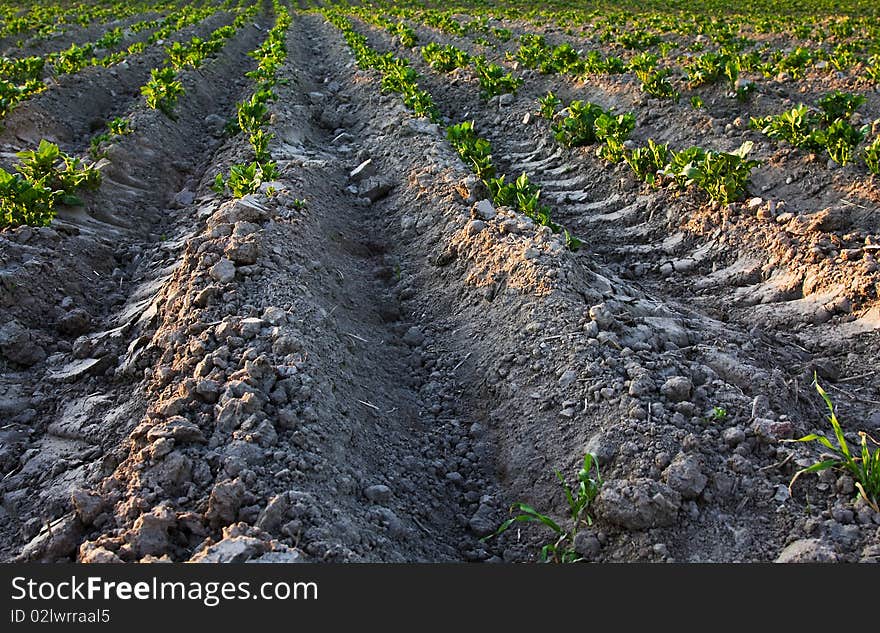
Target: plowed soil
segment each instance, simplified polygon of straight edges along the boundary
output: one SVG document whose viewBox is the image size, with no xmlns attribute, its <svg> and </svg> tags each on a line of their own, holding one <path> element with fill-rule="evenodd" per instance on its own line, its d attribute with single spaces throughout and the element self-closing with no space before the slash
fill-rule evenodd
<svg viewBox="0 0 880 633">
<path fill-rule="evenodd" d="M 746 110 L 708 92 L 706 110 L 644 98 L 628 76 L 585 83 L 520 70 L 525 82 L 513 100 L 484 99 L 468 70 L 443 76 L 376 27 L 354 20 L 374 48 L 410 59 L 447 122 L 474 120 L 502 173 L 528 172 L 559 220 L 585 242 L 578 252 L 567 251 L 560 237 L 512 210 L 478 204 L 487 194 L 446 141 L 444 127 L 412 116 L 395 95 L 381 95 L 376 72 L 359 70 L 338 30 L 315 13 L 296 13 L 288 37 L 288 56 L 272 112 L 270 149 L 281 170 L 277 183 L 237 201 L 212 192 L 213 175 L 242 159 L 246 142 L 221 130 L 252 86 L 244 75 L 272 17 L 265 14 L 239 32 L 213 61 L 186 73 L 176 121 L 143 106 L 137 92 L 162 49 L 149 50 L 120 69 L 87 69 L 14 110 L 0 136 L 4 159 L 46 137 L 83 154 L 96 124 L 133 108 L 132 134 L 110 148 L 102 185 L 81 210 L 62 213 L 50 227 L 0 230 L 0 559 L 55 561 L 534 561 L 546 534 L 531 524 L 485 541 L 520 500 L 564 522 L 567 505 L 554 469 L 572 482 L 587 450 L 598 456 L 604 484 L 576 550 L 591 561 L 877 560 L 880 555 L 880 515 L 856 498 L 853 479 L 834 471 L 803 477 L 788 494 L 792 474 L 818 457 L 811 447 L 781 442 L 826 427 L 813 373 L 833 397 L 845 429 L 880 435 L 878 267 L 877 182 L 773 144 L 741 123 L 804 96 L 790 86 L 767 90 Z M 623 167 L 610 167 L 589 148 L 562 149 L 534 109 L 547 90 L 637 114 L 635 138 L 731 150 L 751 139 L 765 164 L 754 172 L 748 201 L 720 207 L 698 197 L 644 187 Z M 482 53 L 479 44 L 418 26 L 419 44 L 435 41 Z M 208 33 L 231 19 L 220 13 L 175 38 Z M 874 92 L 863 111 L 880 115 L 880 97 Z M 367 179 L 351 172 L 369 158 Z M 811 95 L 832 89 L 816 78 Z"/>
</svg>

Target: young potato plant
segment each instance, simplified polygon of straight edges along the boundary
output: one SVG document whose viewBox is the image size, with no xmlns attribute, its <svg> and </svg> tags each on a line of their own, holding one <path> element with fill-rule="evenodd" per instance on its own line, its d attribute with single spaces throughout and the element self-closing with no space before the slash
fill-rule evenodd
<svg viewBox="0 0 880 633">
<path fill-rule="evenodd" d="M 418 88 L 418 73 L 408 65 L 408 60 L 395 59 L 385 64 L 386 70 L 381 82 L 381 89 L 383 93 L 391 92 L 401 94 L 405 105 L 417 115 L 426 117 L 434 121 L 439 121 L 440 117 L 439 111 L 437 110 L 429 93 Z"/>
<path fill-rule="evenodd" d="M 521 46 L 513 58 L 527 68 L 538 69 L 545 74 L 562 74 L 581 75 L 588 71 L 587 66 L 580 56 L 579 52 L 569 43 L 564 43 L 554 47 L 547 44 L 543 36 L 532 34 L 525 34 L 520 37 Z"/>
<path fill-rule="evenodd" d="M 127 118 L 117 117 L 107 123 L 108 132 L 98 134 L 91 139 L 89 153 L 93 160 L 98 160 L 106 156 L 106 145 L 115 139 L 131 133 L 131 125 Z"/>
<path fill-rule="evenodd" d="M 707 52 L 701 55 L 693 57 L 684 63 L 684 68 L 687 74 L 688 84 L 689 88 L 696 88 L 705 85 L 712 84 L 719 80 L 724 73 L 725 66 L 730 60 L 730 56 L 721 52 Z"/>
<path fill-rule="evenodd" d="M 452 45 L 441 45 L 435 42 L 431 42 L 421 49 L 421 53 L 426 63 L 433 69 L 437 71 L 447 73 L 458 68 L 463 68 L 468 66 L 471 61 L 470 55 Z"/>
<path fill-rule="evenodd" d="M 100 133 L 91 138 L 89 153 L 93 160 L 97 160 L 106 157 L 106 151 L 104 145 L 110 141 L 111 137 L 110 133 Z"/>
<path fill-rule="evenodd" d="M 269 162 L 271 158 L 268 148 L 269 141 L 274 138 L 273 134 L 267 132 L 263 129 L 258 129 L 250 134 L 249 141 L 253 149 L 257 163 L 264 163 Z"/>
<path fill-rule="evenodd" d="M 876 175 L 880 175 L 880 135 L 874 141 L 865 148 L 863 152 L 863 158 L 870 172 Z"/>
<path fill-rule="evenodd" d="M 58 194 L 61 203 L 74 205 L 83 203 L 73 194 L 77 189 L 84 188 L 94 189 L 100 185 L 101 179 L 100 173 L 92 167 L 84 165 L 81 160 L 62 152 L 58 146 L 43 139 L 36 150 L 26 150 L 17 153 L 21 163 L 16 170 L 30 182 L 42 184 Z"/>
<path fill-rule="evenodd" d="M 515 93 L 517 88 L 523 83 L 522 78 L 516 77 L 509 73 L 506 73 L 502 67 L 496 64 L 488 62 L 482 55 L 473 59 L 473 66 L 480 84 L 482 97 L 486 98 L 507 93 Z"/>
<path fill-rule="evenodd" d="M 538 68 L 549 58 L 548 51 L 549 48 L 544 37 L 540 35 L 531 33 L 526 33 L 520 36 L 520 47 L 512 57 L 526 68 L 533 69 Z"/>
<path fill-rule="evenodd" d="M 47 226 L 55 216 L 53 193 L 50 189 L 38 183 L 31 182 L 19 174 L 11 174 L 0 167 L 0 228 L 15 227 L 23 225 L 40 226 Z"/>
<path fill-rule="evenodd" d="M 418 40 L 417 36 L 413 28 L 408 25 L 405 22 L 401 21 L 390 25 L 388 30 L 397 37 L 402 46 L 409 48 L 413 48 Z"/>
<path fill-rule="evenodd" d="M 815 138 L 814 131 L 819 119 L 817 115 L 804 104 L 800 104 L 794 108 L 778 115 L 772 115 L 764 117 L 753 117 L 750 121 L 750 127 L 759 131 L 770 138 L 784 140 L 797 147 L 815 151 L 822 148 Z"/>
<path fill-rule="evenodd" d="M 554 122 L 551 126 L 554 136 L 559 143 L 567 147 L 571 147 L 594 144 L 597 140 L 595 122 L 605 112 L 602 107 L 592 103 L 574 100 L 561 112 L 567 115 L 559 121 Z"/>
<path fill-rule="evenodd" d="M 517 209 L 541 225 L 548 226 L 555 232 L 563 231 L 567 248 L 577 250 L 582 242 L 570 234 L 567 230 L 552 222 L 549 208 L 539 203 L 540 189 L 528 180 L 528 176 L 524 173 L 513 182 L 507 182 L 504 175 L 495 178 L 495 169 L 491 162 L 491 147 L 489 141 L 478 136 L 475 131 L 473 122 L 464 122 L 447 127 L 447 137 L 453 147 L 488 188 L 495 204 L 510 206 Z"/>
<path fill-rule="evenodd" d="M 488 179 L 486 183 L 495 203 L 499 205 L 514 207 L 543 226 L 548 226 L 557 231 L 559 227 L 552 222 L 550 208 L 539 203 L 540 188 L 529 181 L 527 174 L 522 173 L 517 179 L 507 183 L 504 175 Z"/>
<path fill-rule="evenodd" d="M 849 121 L 856 109 L 867 100 L 864 96 L 835 91 L 819 99 L 819 111 L 812 110 L 804 104 L 800 104 L 791 110 L 777 115 L 751 119 L 750 126 L 771 138 L 785 140 L 797 147 L 813 152 L 826 151 L 833 161 L 840 165 L 846 165 L 857 155 L 856 148 L 867 136 L 870 126 L 855 127 Z"/>
<path fill-rule="evenodd" d="M 153 109 L 157 109 L 170 118 L 174 118 L 174 108 L 180 95 L 185 92 L 182 83 L 176 78 L 176 74 L 173 68 L 166 67 L 161 69 L 156 68 L 151 71 L 151 79 L 141 87 L 141 92 L 145 96 L 147 106 Z"/>
<path fill-rule="evenodd" d="M 123 36 L 123 31 L 122 27 L 117 27 L 107 31 L 99 38 L 94 42 L 97 49 L 108 49 L 116 47 L 121 43 Z"/>
<path fill-rule="evenodd" d="M 647 146 L 637 148 L 624 153 L 624 160 L 630 167 L 638 178 L 652 186 L 658 185 L 660 181 L 657 174 L 667 166 L 670 153 L 668 144 L 659 144 L 649 138 Z"/>
<path fill-rule="evenodd" d="M 835 119 L 826 129 L 817 131 L 815 137 L 817 142 L 824 147 L 833 161 L 842 166 L 847 164 L 855 157 L 855 149 L 866 137 L 870 127 L 866 125 L 861 128 L 856 128 L 844 119 Z"/>
<path fill-rule="evenodd" d="M 28 80 L 22 84 L 15 83 L 4 79 L 0 79 L 0 118 L 5 117 L 17 104 L 33 95 L 43 91 L 47 88 L 46 84 L 37 79 Z"/>
<path fill-rule="evenodd" d="M 590 50 L 582 59 L 584 73 L 591 74 L 622 74 L 626 72 L 628 67 L 626 63 L 621 58 L 614 56 L 603 57 L 597 50 Z"/>
<path fill-rule="evenodd" d="M 27 56 L 29 57 L 15 58 L 0 57 L 0 78 L 15 83 L 22 83 L 29 80 L 40 79 L 43 75 L 45 64 L 45 58 L 38 56 Z"/>
<path fill-rule="evenodd" d="M 575 540 L 578 532 L 582 527 L 592 525 L 592 518 L 590 514 L 591 505 L 599 493 L 603 482 L 598 466 L 598 461 L 594 455 L 587 453 L 584 458 L 582 466 L 577 475 L 577 485 L 572 489 L 558 469 L 555 474 L 564 491 L 568 507 L 568 524 L 565 528 L 547 515 L 540 512 L 530 505 L 520 502 L 514 503 L 509 511 L 516 514 L 500 525 L 496 532 L 483 540 L 499 536 L 518 522 L 537 522 L 549 528 L 553 534 L 553 539 L 542 546 L 539 558 L 544 562 L 573 563 L 582 561 L 575 549 Z"/>
<path fill-rule="evenodd" d="M 622 161 L 624 156 L 624 143 L 635 127 L 636 121 L 634 113 L 627 113 L 615 116 L 607 112 L 603 112 L 595 121 L 595 136 L 601 144 L 597 151 L 597 155 L 612 163 L 618 163 Z"/>
<path fill-rule="evenodd" d="M 96 189 L 101 183 L 100 173 L 91 166 L 61 151 L 57 145 L 43 140 L 36 150 L 21 151 L 17 155 L 20 160 L 14 175 L 0 168 L 0 226 L 19 226 L 25 224 L 46 227 L 55 216 L 57 204 L 81 205 L 82 201 L 76 194 L 79 189 Z"/>
<path fill-rule="evenodd" d="M 173 42 L 170 46 L 166 47 L 165 51 L 171 66 L 176 69 L 181 69 L 185 67 L 190 58 L 190 47 L 186 44 L 179 42 Z M 197 38 L 194 38 L 193 43 Z"/>
<path fill-rule="evenodd" d="M 267 102 L 274 99 L 275 95 L 271 91 L 263 90 L 259 90 L 253 94 L 249 100 L 239 103 L 237 107 L 237 117 L 238 129 L 246 133 L 252 134 L 260 128 L 268 118 L 269 114 Z"/>
<path fill-rule="evenodd" d="M 231 166 L 228 178 L 224 179 L 223 174 L 217 174 L 212 188 L 216 193 L 223 194 L 227 188 L 236 199 L 258 191 L 264 182 L 273 181 L 278 175 L 276 164 L 272 162 L 260 163 L 255 161 L 248 164 L 236 164 Z"/>
<path fill-rule="evenodd" d="M 108 128 L 113 135 L 118 136 L 124 136 L 130 134 L 132 131 L 131 123 L 129 119 L 121 117 L 116 117 L 109 122 L 108 123 Z"/>
<path fill-rule="evenodd" d="M 447 138 L 463 160 L 468 163 L 473 171 L 480 179 L 485 181 L 492 178 L 495 173 L 491 160 L 491 147 L 488 140 L 478 137 L 475 131 L 473 122 L 463 122 L 458 124 L 447 127 Z"/>
<path fill-rule="evenodd" d="M 539 105 L 539 115 L 543 118 L 552 121 L 562 105 L 562 100 L 551 91 L 548 91 L 547 95 L 538 99 Z"/>
<path fill-rule="evenodd" d="M 673 152 L 669 162 L 659 173 L 675 181 L 679 188 L 684 189 L 693 185 L 705 191 L 711 200 L 725 204 L 738 200 L 743 196 L 752 169 L 761 163 L 746 158 L 752 147 L 752 142 L 746 142 L 733 153 L 708 151 L 698 147 L 691 147 L 679 152 Z"/>
<path fill-rule="evenodd" d="M 830 456 L 796 472 L 789 484 L 789 492 L 800 475 L 832 469 L 848 472 L 853 478 L 860 497 L 876 512 L 880 512 L 880 443 L 863 431 L 858 432 L 860 438 L 859 451 L 854 455 L 848 444 L 834 409 L 833 403 L 825 390 L 819 384 L 814 378 L 815 387 L 829 410 L 829 419 L 834 435 L 834 441 L 823 435 L 812 433 L 795 440 L 786 440 L 793 442 L 817 442 L 831 452 Z M 876 447 L 872 453 L 868 444 L 869 440 Z"/>
<path fill-rule="evenodd" d="M 876 84 L 880 84 L 880 53 L 869 56 L 867 64 L 864 70 L 865 76 L 869 82 Z"/>
<path fill-rule="evenodd" d="M 585 69 L 578 52 L 571 44 L 566 42 L 555 47 L 551 51 L 549 59 L 543 62 L 540 66 L 541 72 L 545 74 L 554 74 L 563 73 L 577 75 L 583 74 Z"/>
<path fill-rule="evenodd" d="M 93 45 L 89 44 L 81 46 L 72 43 L 69 48 L 59 53 L 53 63 L 54 71 L 58 74 L 72 74 L 78 72 L 90 64 L 93 51 Z"/>
<path fill-rule="evenodd" d="M 628 69 L 635 73 L 638 77 L 640 73 L 646 74 L 652 72 L 657 68 L 659 57 L 655 54 L 645 52 L 632 57 L 628 65 Z"/>
<path fill-rule="evenodd" d="M 851 94 L 835 90 L 835 91 L 824 96 L 819 99 L 818 104 L 821 111 L 820 123 L 827 126 L 839 119 L 849 119 L 862 104 L 866 103 L 867 99 L 864 95 Z"/>
<path fill-rule="evenodd" d="M 808 68 L 815 60 L 813 52 L 805 48 L 798 46 L 790 53 L 782 58 L 777 64 L 775 69 L 777 73 L 786 73 L 793 79 L 802 79 L 805 75 Z"/>
<path fill-rule="evenodd" d="M 673 74 L 673 70 L 666 68 L 649 71 L 637 71 L 636 74 L 642 83 L 641 87 L 643 91 L 650 95 L 661 98 L 668 98 L 676 102 L 678 101 L 681 95 L 670 82 L 670 78 Z"/>
<path fill-rule="evenodd" d="M 726 204 L 742 198 L 753 168 L 760 165 L 759 161 L 745 158 L 752 148 L 752 142 L 746 142 L 737 150 L 731 153 L 707 151 L 702 162 L 698 165 L 699 171 L 695 183 L 708 194 L 711 200 Z"/>
</svg>

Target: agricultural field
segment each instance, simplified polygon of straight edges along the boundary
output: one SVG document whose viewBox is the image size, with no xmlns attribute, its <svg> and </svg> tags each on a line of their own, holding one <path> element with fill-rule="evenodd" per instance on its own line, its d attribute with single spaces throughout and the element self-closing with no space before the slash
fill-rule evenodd
<svg viewBox="0 0 880 633">
<path fill-rule="evenodd" d="M 467 3 L 107 0 L 0 3 L 0 561 L 80 562 L 880 562 L 880 6 L 869 0 L 733 0 Z"/>
</svg>

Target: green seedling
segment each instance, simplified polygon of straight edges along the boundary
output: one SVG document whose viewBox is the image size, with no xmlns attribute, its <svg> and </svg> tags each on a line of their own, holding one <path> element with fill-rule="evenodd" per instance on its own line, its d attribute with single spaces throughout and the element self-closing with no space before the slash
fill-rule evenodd
<svg viewBox="0 0 880 633">
<path fill-rule="evenodd" d="M 61 151 L 57 145 L 43 140 L 37 150 L 22 151 L 17 154 L 21 162 L 16 168 L 17 173 L 12 174 L 0 168 L 0 226 L 19 226 L 25 224 L 37 226 L 47 226 L 55 216 L 57 204 L 81 205 L 82 201 L 75 193 L 80 189 L 94 189 L 100 185 L 101 174 L 91 166 L 86 166 L 80 160 Z"/>
<path fill-rule="evenodd" d="M 589 513 L 591 505 L 598 494 L 603 482 L 598 466 L 598 462 L 594 455 L 587 453 L 584 458 L 582 467 L 577 476 L 577 483 L 574 489 L 569 486 L 561 472 L 557 470 L 555 474 L 563 488 L 568 506 L 568 527 L 563 527 L 549 516 L 538 511 L 530 505 L 520 502 L 514 503 L 509 511 L 516 514 L 500 525 L 496 532 L 483 540 L 501 535 L 517 522 L 537 522 L 549 528 L 554 533 L 554 539 L 541 547 L 540 557 L 543 562 L 573 563 L 581 560 L 574 546 L 576 535 L 581 527 L 592 525 L 592 518 Z"/>
<path fill-rule="evenodd" d="M 865 148 L 863 152 L 863 158 L 870 172 L 876 175 L 880 175 L 880 135 L 874 141 Z"/>
<path fill-rule="evenodd" d="M 151 78 L 140 90 L 145 97 L 147 106 L 153 109 L 157 109 L 170 118 L 174 118 L 173 111 L 179 96 L 185 92 L 182 83 L 176 78 L 176 74 L 173 68 L 167 67 L 159 69 L 152 69 Z"/>
<path fill-rule="evenodd" d="M 552 120 L 562 104 L 562 101 L 552 91 L 548 91 L 547 95 L 538 99 L 539 103 L 539 112 L 540 116 L 548 120 Z"/>
<path fill-rule="evenodd" d="M 102 133 L 95 136 L 91 139 L 89 153 L 93 160 L 97 160 L 106 157 L 106 149 L 102 145 L 110 141 L 111 137 L 110 133 Z"/>
<path fill-rule="evenodd" d="M 605 111 L 595 121 L 595 136 L 602 144 L 599 148 L 597 154 L 606 160 L 616 164 L 623 160 L 625 142 L 634 128 L 636 123 L 635 114 L 627 113 L 615 116 Z"/>
<path fill-rule="evenodd" d="M 116 117 L 107 124 L 111 134 L 118 136 L 122 136 L 130 134 L 132 132 L 131 121 L 122 117 Z"/>
<path fill-rule="evenodd" d="M 0 227 L 15 227 L 23 225 L 40 226 L 48 226 L 55 216 L 53 192 L 43 185 L 29 181 L 18 174 L 11 174 L 0 167 Z"/>
<path fill-rule="evenodd" d="M 867 100 L 865 96 L 841 92 L 837 90 L 826 95 L 819 99 L 818 104 L 822 112 L 821 117 L 821 123 L 825 125 L 830 125 L 835 121 L 839 119 L 849 119 L 859 106 L 864 104 Z"/>
<path fill-rule="evenodd" d="M 691 147 L 679 152 L 672 152 L 669 162 L 659 173 L 670 178 L 682 189 L 694 185 L 705 191 L 713 201 L 727 204 L 742 197 L 752 169 L 759 165 L 758 161 L 747 159 L 747 154 L 751 151 L 753 144 L 749 140 L 733 153 L 708 151 L 698 147 Z"/>
<path fill-rule="evenodd" d="M 712 410 L 711 417 L 712 420 L 718 422 L 724 421 L 727 417 L 728 413 L 726 409 L 722 407 L 718 406 L 714 406 Z"/>
<path fill-rule="evenodd" d="M 57 145 L 42 139 L 37 150 L 28 150 L 17 153 L 21 163 L 16 170 L 30 182 L 45 186 L 58 194 L 58 199 L 65 204 L 75 205 L 83 203 L 74 195 L 75 190 L 82 188 L 96 189 L 101 181 L 100 173 L 92 167 L 84 165 L 80 160 L 61 151 Z"/>
<path fill-rule="evenodd" d="M 870 127 L 866 125 L 861 128 L 856 128 L 843 119 L 836 119 L 824 130 L 820 130 L 815 133 L 816 142 L 825 147 L 830 157 L 838 164 L 843 166 L 850 162 L 855 155 L 855 149 L 866 137 Z"/>
<path fill-rule="evenodd" d="M 463 68 L 468 66 L 471 60 L 470 55 L 463 51 L 451 45 L 442 46 L 436 42 L 432 42 L 421 49 L 422 55 L 428 65 L 435 70 L 446 73 L 458 68 Z"/>
<path fill-rule="evenodd" d="M 268 150 L 268 146 L 269 142 L 275 135 L 266 132 L 262 129 L 258 129 L 250 134 L 250 142 L 254 151 L 256 161 L 260 163 L 271 161 L 271 156 Z"/>
<path fill-rule="evenodd" d="M 680 94 L 669 81 L 673 73 L 670 69 L 659 69 L 650 72 L 638 71 L 636 73 L 638 77 L 642 82 L 642 90 L 648 94 L 661 98 L 669 98 L 676 102 L 680 99 Z"/>
<path fill-rule="evenodd" d="M 593 144 L 597 141 L 595 124 L 596 119 L 606 112 L 601 107 L 592 103 L 575 100 L 570 103 L 566 109 L 568 115 L 563 119 L 553 124 L 551 128 L 557 141 L 565 146 L 570 147 Z"/>
<path fill-rule="evenodd" d="M 658 173 L 667 165 L 670 152 L 668 144 L 659 144 L 649 138 L 647 146 L 638 148 L 624 154 L 624 160 L 630 167 L 638 178 L 652 186 L 659 182 Z"/>
<path fill-rule="evenodd" d="M 494 176 L 495 171 L 491 161 L 491 147 L 489 141 L 477 136 L 473 122 L 463 122 L 447 127 L 447 138 L 465 162 L 469 164 L 477 176 L 484 181 Z"/>
<path fill-rule="evenodd" d="M 502 67 L 496 64 L 487 62 L 485 58 L 481 56 L 473 59 L 473 64 L 482 90 L 481 94 L 485 98 L 507 93 L 515 93 L 517 88 L 523 83 L 522 78 L 516 77 L 509 73 L 506 73 Z"/>
<path fill-rule="evenodd" d="M 833 404 L 827 393 L 819 384 L 816 375 L 813 383 L 829 410 L 829 420 L 834 433 L 834 441 L 823 435 L 813 433 L 795 440 L 786 440 L 793 442 L 817 442 L 830 451 L 833 456 L 815 463 L 796 472 L 789 485 L 789 492 L 798 478 L 805 474 L 832 469 L 847 471 L 853 478 L 860 497 L 875 511 L 880 512 L 880 448 L 875 448 L 872 454 L 869 448 L 868 441 L 879 447 L 879 443 L 862 431 L 858 432 L 860 439 L 860 454 L 852 455 L 841 426 L 835 412 Z"/>
</svg>

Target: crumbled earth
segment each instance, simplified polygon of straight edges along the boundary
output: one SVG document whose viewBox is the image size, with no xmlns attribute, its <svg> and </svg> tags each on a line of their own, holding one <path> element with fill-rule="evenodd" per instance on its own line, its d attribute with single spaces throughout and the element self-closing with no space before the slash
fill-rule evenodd
<svg viewBox="0 0 880 633">
<path fill-rule="evenodd" d="M 541 120 L 521 123 L 552 80 L 531 74 L 515 100 L 484 101 L 473 79 L 447 80 L 376 28 L 357 23 L 377 49 L 410 57 L 448 120 L 477 119 L 505 172 L 528 171 L 544 188 L 558 218 L 586 242 L 573 254 L 560 237 L 510 209 L 495 206 L 446 141 L 442 126 L 412 116 L 395 95 L 381 95 L 375 72 L 358 70 L 339 32 L 315 14 L 296 14 L 288 37 L 289 55 L 270 123 L 280 176 L 258 193 L 234 201 L 210 191 L 214 175 L 248 156 L 245 140 L 224 136 L 222 126 L 251 87 L 244 76 L 269 17 L 238 33 L 215 61 L 187 74 L 176 122 L 143 108 L 135 109 L 134 133 L 112 147 L 101 167 L 106 180 L 83 209 L 63 212 L 51 227 L 0 231 L 0 519 L 0 556 L 4 560 L 105 562 L 534 561 L 546 535 L 532 524 L 489 539 L 513 502 L 523 501 L 565 522 L 566 502 L 554 470 L 572 482 L 586 451 L 596 454 L 604 481 L 592 512 L 595 520 L 574 542 L 579 556 L 591 561 L 878 561 L 880 515 L 857 498 L 853 479 L 832 471 L 803 477 L 788 491 L 793 473 L 818 457 L 811 447 L 781 442 L 825 427 L 821 401 L 810 383 L 815 371 L 834 398 L 845 429 L 880 434 L 880 379 L 867 360 L 878 356 L 877 275 L 869 267 L 878 230 L 874 216 L 770 180 L 761 203 L 720 208 L 646 188 L 584 151 L 560 151 Z M 58 140 L 67 151 L 85 151 L 89 126 L 60 105 L 83 88 L 74 82 L 19 108 L 34 126 L 10 125 L 0 136 L 4 158 L 41 135 Z M 767 220 L 753 210 L 783 199 L 790 218 Z M 125 90 L 97 110 L 119 112 L 136 102 Z M 101 95 L 120 79 L 98 70 L 88 80 Z M 841 247 L 862 239 L 861 259 L 842 257 Z M 684 124 L 670 132 L 682 146 L 693 131 Z M 452 39 L 422 28 L 422 42 Z M 801 158 L 789 157 L 778 168 L 787 172 Z M 147 71 L 130 67 L 132 86 Z M 595 88 L 571 85 L 571 95 Z"/>
</svg>

